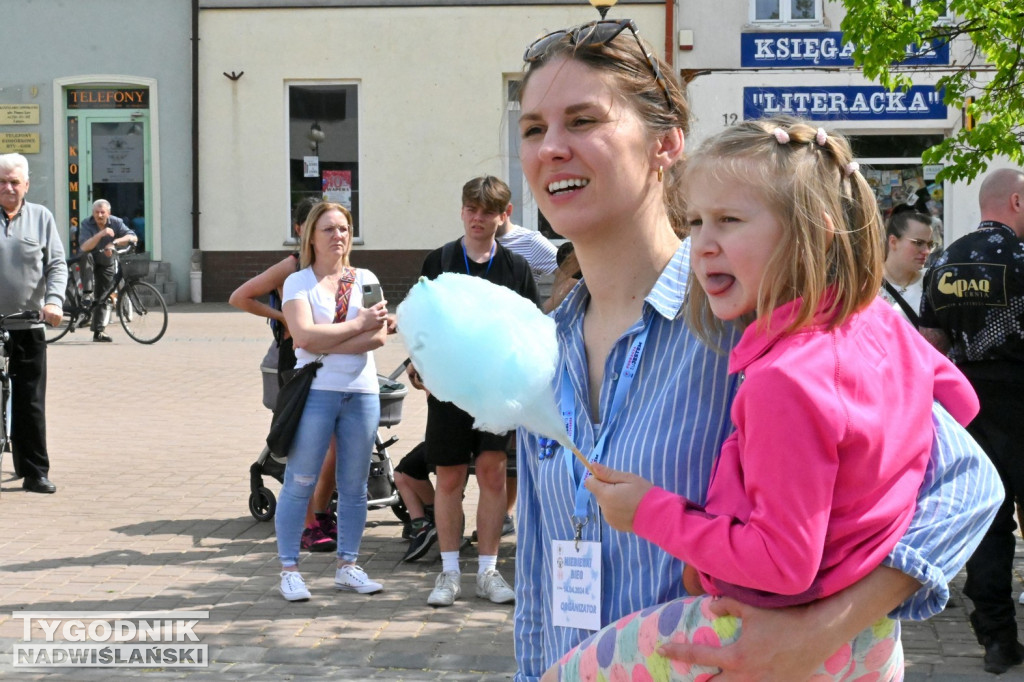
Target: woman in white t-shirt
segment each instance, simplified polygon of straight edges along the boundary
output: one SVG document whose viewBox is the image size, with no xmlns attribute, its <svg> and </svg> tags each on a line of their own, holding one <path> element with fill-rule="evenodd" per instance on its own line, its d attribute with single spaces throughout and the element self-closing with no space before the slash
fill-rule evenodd
<svg viewBox="0 0 1024 682">
<path fill-rule="evenodd" d="M 285 280 L 283 312 L 296 349 L 297 369 L 324 353 L 323 364 L 315 376 L 288 459 L 275 519 L 279 557 L 282 567 L 280 592 L 289 601 L 305 601 L 311 597 L 297 568 L 304 514 L 332 434 L 337 440 L 335 476 L 338 493 L 338 520 L 336 589 L 372 594 L 383 588 L 355 564 L 366 520 L 367 481 L 372 447 L 380 412 L 377 377 L 372 351 L 384 344 L 387 332 L 387 301 L 363 307 L 363 285 L 379 282 L 371 272 L 349 266 L 352 237 L 351 213 L 339 204 L 321 203 L 310 212 L 301 235 L 300 269 Z"/>
<path fill-rule="evenodd" d="M 920 303 L 923 291 L 923 274 L 926 261 L 935 244 L 929 216 L 913 211 L 904 211 L 892 215 L 887 222 L 886 233 L 886 257 L 884 263 L 884 283 L 880 294 L 910 321 L 917 325 L 916 315 L 920 313 Z M 915 315 L 910 315 L 897 298 L 897 295 Z"/>
</svg>

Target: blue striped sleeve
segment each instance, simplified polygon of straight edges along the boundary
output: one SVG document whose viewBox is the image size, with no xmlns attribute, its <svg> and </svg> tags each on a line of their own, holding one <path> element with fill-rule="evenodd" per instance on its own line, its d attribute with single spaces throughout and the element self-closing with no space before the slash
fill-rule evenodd
<svg viewBox="0 0 1024 682">
<path fill-rule="evenodd" d="M 1001 480 L 986 454 L 968 433 L 937 402 L 933 409 L 933 421 L 936 431 L 931 460 L 918 498 L 918 507 L 908 531 L 883 563 L 921 582 L 923 586 L 912 597 L 890 614 L 895 619 L 924 620 L 942 611 L 949 597 L 948 584 L 964 565 L 980 542 L 1003 500 L 1004 495 Z"/>
</svg>

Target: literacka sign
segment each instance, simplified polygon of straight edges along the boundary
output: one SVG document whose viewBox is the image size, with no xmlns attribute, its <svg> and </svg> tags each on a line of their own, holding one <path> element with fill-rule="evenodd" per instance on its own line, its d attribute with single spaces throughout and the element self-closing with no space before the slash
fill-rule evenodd
<svg viewBox="0 0 1024 682">
<path fill-rule="evenodd" d="M 943 102 L 943 91 L 930 86 L 913 86 L 908 90 L 891 92 L 880 86 L 823 86 L 779 87 L 743 87 L 744 119 L 755 119 L 767 116 L 788 115 L 814 120 L 946 120 L 947 108 Z"/>
</svg>

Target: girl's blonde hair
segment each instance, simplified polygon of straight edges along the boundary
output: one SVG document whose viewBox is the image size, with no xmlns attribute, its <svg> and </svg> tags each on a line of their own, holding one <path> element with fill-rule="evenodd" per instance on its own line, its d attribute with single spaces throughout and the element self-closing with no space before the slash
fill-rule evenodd
<svg viewBox="0 0 1024 682">
<path fill-rule="evenodd" d="M 846 138 L 794 118 L 778 117 L 742 122 L 705 141 L 686 163 L 683 187 L 697 174 L 709 174 L 717 179 L 737 184 L 737 191 L 757 191 L 783 227 L 784 235 L 772 253 L 758 291 L 756 313 L 757 323 L 769 328 L 772 312 L 781 305 L 798 298 L 802 299 L 794 317 L 783 332 L 792 332 L 811 323 L 821 313 L 830 329 L 835 327 L 876 298 L 882 281 L 883 246 L 881 221 L 873 191 L 859 171 Z M 690 271 L 686 318 L 701 337 L 713 341 L 725 326 L 712 314 L 706 294 Z M 828 228 L 824 215 L 831 217 L 833 229 Z"/>
<path fill-rule="evenodd" d="M 337 203 L 321 202 L 312 207 L 303 225 L 301 234 L 299 251 L 301 268 L 307 268 L 315 262 L 315 252 L 313 248 L 313 237 L 316 223 L 326 212 L 337 211 L 344 215 L 350 227 L 350 238 L 345 252 L 342 259 L 343 265 L 350 266 L 349 258 L 351 250 L 354 226 L 350 211 L 342 205 Z"/>
</svg>

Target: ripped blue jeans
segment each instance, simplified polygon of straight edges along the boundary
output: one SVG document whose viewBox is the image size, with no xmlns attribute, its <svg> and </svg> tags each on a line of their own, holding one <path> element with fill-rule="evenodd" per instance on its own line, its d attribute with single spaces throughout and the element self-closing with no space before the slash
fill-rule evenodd
<svg viewBox="0 0 1024 682">
<path fill-rule="evenodd" d="M 367 516 L 367 481 L 374 438 L 380 415 L 379 395 L 375 394 L 312 390 L 309 394 L 287 462 L 275 518 L 275 525 L 280 563 L 285 567 L 297 565 L 306 511 L 332 435 L 336 435 L 337 453 L 335 476 L 338 493 L 337 515 L 338 521 L 337 555 L 342 561 L 356 561 Z"/>
</svg>

